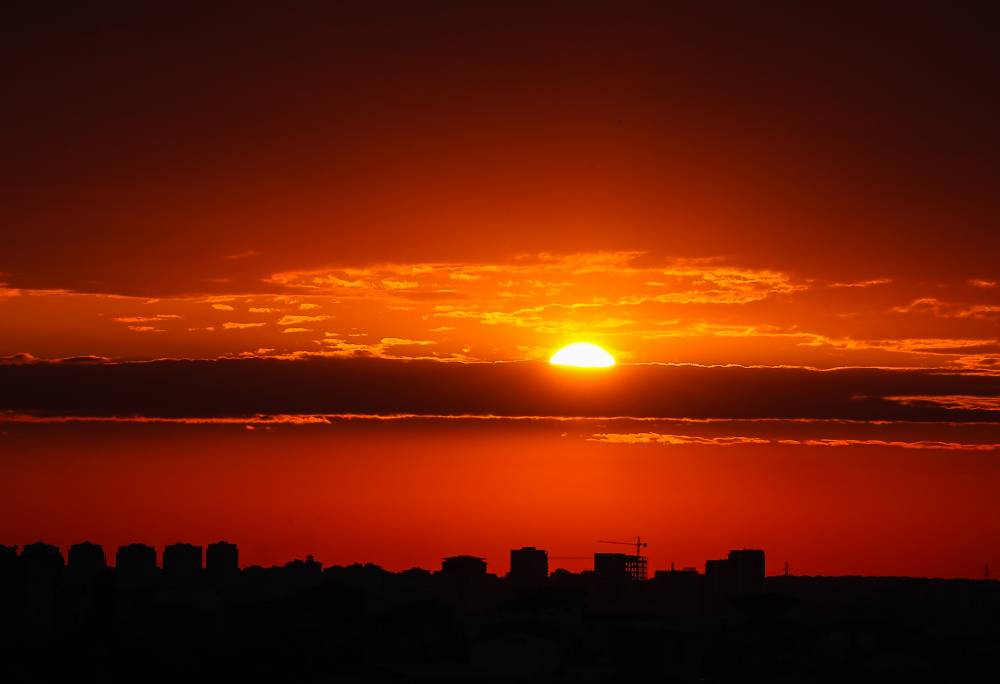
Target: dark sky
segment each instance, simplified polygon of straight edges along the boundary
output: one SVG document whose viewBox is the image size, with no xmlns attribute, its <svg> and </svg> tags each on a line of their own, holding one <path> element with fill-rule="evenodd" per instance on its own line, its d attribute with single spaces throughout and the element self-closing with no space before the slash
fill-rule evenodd
<svg viewBox="0 0 1000 684">
<path fill-rule="evenodd" d="M 820 9 L 808 3 L 566 3 L 368 2 L 296 3 L 291 9 L 265 3 L 12 3 L 2 9 L 3 242 L 0 270 L 9 286 L 139 294 L 192 293 L 255 288 L 261 277 L 285 269 L 404 260 L 501 260 L 524 252 L 638 249 L 669 256 L 727 256 L 746 265 L 841 278 L 895 275 L 985 277 L 996 273 L 998 151 L 995 25 L 971 3 L 836 3 Z M 261 257 L 227 262 L 222 257 L 250 251 Z"/>
</svg>

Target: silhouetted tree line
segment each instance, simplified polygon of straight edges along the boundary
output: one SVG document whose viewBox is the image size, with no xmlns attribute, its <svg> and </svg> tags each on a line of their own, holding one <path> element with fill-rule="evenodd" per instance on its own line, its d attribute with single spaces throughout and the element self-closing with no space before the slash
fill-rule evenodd
<svg viewBox="0 0 1000 684">
<path fill-rule="evenodd" d="M 901 578 L 763 576 L 763 551 L 739 550 L 706 565 L 705 574 L 692 569 L 657 571 L 652 579 L 636 579 L 617 572 L 612 553 L 595 564 L 599 571 L 549 573 L 546 552 L 529 547 L 511 551 L 511 571 L 505 578 L 488 573 L 485 559 L 465 555 L 446 558 L 437 572 L 417 568 L 394 573 L 372 564 L 325 567 L 311 557 L 280 566 L 240 568 L 236 546 L 222 541 L 206 548 L 176 543 L 164 549 L 161 568 L 154 548 L 137 543 L 119 548 L 112 567 L 100 546 L 84 542 L 71 547 L 66 558 L 54 545 L 0 546 L 0 682 L 77 681 L 274 681 L 279 682 L 456 681 L 616 681 L 633 674 L 664 681 L 1000 681 L 1000 582 Z"/>
</svg>

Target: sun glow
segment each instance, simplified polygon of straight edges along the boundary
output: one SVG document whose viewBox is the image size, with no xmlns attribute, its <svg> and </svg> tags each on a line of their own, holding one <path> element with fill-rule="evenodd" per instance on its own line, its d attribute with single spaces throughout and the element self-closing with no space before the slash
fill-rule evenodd
<svg viewBox="0 0 1000 684">
<path fill-rule="evenodd" d="M 552 355 L 549 362 L 554 365 L 558 365 L 589 368 L 604 368 L 614 366 L 616 361 L 607 351 L 596 345 L 589 343 L 582 342 L 568 345 Z"/>
</svg>

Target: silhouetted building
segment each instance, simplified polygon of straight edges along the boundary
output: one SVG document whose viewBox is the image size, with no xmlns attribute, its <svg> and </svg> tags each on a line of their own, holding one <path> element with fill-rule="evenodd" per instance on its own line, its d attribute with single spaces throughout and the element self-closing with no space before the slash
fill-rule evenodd
<svg viewBox="0 0 1000 684">
<path fill-rule="evenodd" d="M 77 581 L 93 581 L 107 566 L 105 552 L 100 545 L 87 541 L 70 546 L 68 554 L 68 573 L 71 578 Z"/>
<path fill-rule="evenodd" d="M 165 547 L 163 555 L 163 569 L 166 576 L 172 579 L 190 579 L 199 575 L 202 568 L 202 547 L 185 543 L 178 543 Z"/>
<path fill-rule="evenodd" d="M 24 546 L 21 554 L 22 566 L 25 574 L 24 595 L 24 612 L 27 628 L 36 635 L 48 632 L 54 624 L 57 584 L 61 579 L 64 569 L 64 560 L 59 548 L 42 542 L 38 542 Z"/>
<path fill-rule="evenodd" d="M 749 549 L 730 550 L 728 557 L 730 564 L 731 579 L 733 592 L 740 595 L 745 594 L 757 593 L 763 590 L 765 577 L 765 554 L 763 550 Z"/>
<path fill-rule="evenodd" d="M 732 565 L 728 559 L 717 559 L 705 561 L 705 576 L 707 584 L 714 586 L 718 586 L 719 590 L 730 590 L 732 583 Z"/>
<path fill-rule="evenodd" d="M 709 614 L 717 614 L 724 609 L 727 599 L 735 594 L 735 579 L 733 569 L 733 563 L 727 559 L 719 559 L 715 560 L 707 560 L 705 564 L 705 572 L 703 586 L 703 601 L 705 612 Z"/>
<path fill-rule="evenodd" d="M 312 557 L 269 568 L 245 567 L 234 584 L 179 580 L 122 585 L 105 569 L 94 582 L 74 583 L 70 569 L 101 567 L 97 545 L 80 544 L 69 550 L 65 572 L 58 547 L 37 543 L 24 549 L 0 547 L 0 682 L 135 681 L 137 672 L 154 681 L 218 680 L 339 681 L 357 673 L 389 671 L 399 680 L 509 681 L 519 679 L 692 681 L 898 681 L 1000 681 L 995 644 L 1000 643 L 1000 582 L 977 579 L 930 580 L 894 577 L 766 577 L 763 591 L 753 592 L 763 573 L 763 555 L 757 550 L 736 549 L 723 559 L 707 561 L 705 576 L 692 569 L 658 571 L 649 582 L 629 581 L 631 554 L 601 554 L 594 560 L 599 573 L 556 570 L 540 585 L 513 591 L 517 578 L 543 578 L 545 551 L 529 547 L 511 551 L 511 572 L 505 581 L 488 572 L 483 558 L 461 556 L 445 559 L 438 574 L 415 568 L 395 574 L 370 563 L 324 568 Z M 150 546 L 132 545 L 118 549 L 119 572 L 132 566 L 140 576 L 155 568 L 156 553 Z M 237 563 L 231 544 L 219 543 L 206 550 L 205 572 L 230 572 Z M 170 568 L 177 552 L 197 559 L 197 548 L 179 544 L 166 554 Z"/>
<path fill-rule="evenodd" d="M 678 570 L 672 567 L 668 570 L 656 570 L 653 578 L 654 582 L 666 585 L 669 584 L 681 584 L 685 583 L 692 584 L 698 582 L 702 576 L 698 573 L 697 569 L 693 567 L 686 567 Z"/>
<path fill-rule="evenodd" d="M 432 577 L 432 573 L 424 568 L 414 567 L 397 573 L 398 576 L 406 578 L 413 581 L 424 582 L 424 583 Z"/>
<path fill-rule="evenodd" d="M 8 546 L 0 544 L 0 650 L 4 649 L 2 644 L 9 643 L 14 631 L 20 627 L 24 610 L 22 585 L 24 580 L 21 564 L 21 560 L 16 546 Z"/>
<path fill-rule="evenodd" d="M 4 580 L 7 585 L 13 584 L 15 575 L 19 575 L 21 560 L 19 555 L 17 546 L 9 546 L 0 544 L 0 577 Z"/>
<path fill-rule="evenodd" d="M 484 558 L 466 555 L 443 558 L 440 574 L 448 581 L 461 582 L 473 581 L 486 576 L 487 564 Z"/>
<path fill-rule="evenodd" d="M 323 577 L 353 588 L 371 592 L 377 592 L 381 590 L 390 573 L 376 564 L 370 563 L 355 563 L 348 566 L 331 566 L 322 571 Z"/>
<path fill-rule="evenodd" d="M 646 579 L 647 573 L 647 560 L 645 556 L 616 553 L 594 553 L 594 571 L 597 578 L 606 581 L 642 581 Z"/>
<path fill-rule="evenodd" d="M 657 602 L 657 608 L 661 614 L 690 618 L 698 615 L 701 611 L 702 591 L 702 584 L 703 578 L 695 568 L 686 568 L 679 570 L 672 569 L 656 571 L 652 582 L 653 592 Z"/>
<path fill-rule="evenodd" d="M 23 547 L 21 554 L 22 563 L 26 573 L 31 577 L 36 576 L 57 577 L 62 575 L 65 565 L 62 553 L 58 547 L 41 542 L 37 542 Z"/>
<path fill-rule="evenodd" d="M 308 555 L 305 560 L 297 559 L 289 562 L 284 565 L 282 569 L 284 578 L 288 586 L 298 589 L 302 589 L 320 584 L 323 578 L 323 573 L 322 564 L 314 559 L 313 555 Z"/>
<path fill-rule="evenodd" d="M 239 558 L 238 547 L 234 544 L 222 541 L 208 545 L 206 552 L 206 573 L 212 580 L 221 581 L 233 578 L 239 574 Z"/>
<path fill-rule="evenodd" d="M 509 576 L 512 582 L 519 586 L 536 586 L 545 582 L 548 576 L 548 556 L 546 551 L 532 547 L 523 547 L 519 549 L 515 549 L 510 551 L 510 571 Z"/>
<path fill-rule="evenodd" d="M 155 576 L 157 568 L 156 563 L 156 549 L 148 545 L 135 543 L 121 546 L 117 550 L 115 560 L 117 577 L 128 584 L 148 580 Z"/>
</svg>

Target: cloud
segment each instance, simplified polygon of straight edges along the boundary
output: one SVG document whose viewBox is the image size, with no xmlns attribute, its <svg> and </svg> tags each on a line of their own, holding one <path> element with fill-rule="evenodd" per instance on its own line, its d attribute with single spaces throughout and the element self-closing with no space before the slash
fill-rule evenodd
<svg viewBox="0 0 1000 684">
<path fill-rule="evenodd" d="M 868 288 L 892 283 L 894 279 L 886 278 L 877 278 L 862 281 L 844 282 L 838 282 L 832 283 L 828 286 L 835 289 L 842 288 Z"/>
<path fill-rule="evenodd" d="M 335 355 L 354 356 L 376 356 L 382 351 L 380 347 L 362 343 L 349 343 L 341 340 L 328 338 L 323 341 L 327 348 L 327 351 Z"/>
<path fill-rule="evenodd" d="M 645 432 L 641 433 L 598 433 L 591 436 L 591 441 L 595 441 L 614 444 L 656 444 L 679 445 L 720 445 L 724 446 L 754 444 L 770 444 L 772 440 L 756 437 L 732 436 L 712 437 Z"/>
<path fill-rule="evenodd" d="M 436 344 L 436 342 L 431 340 L 418 340 L 403 338 L 387 337 L 381 339 L 380 343 L 385 346 L 407 346 L 411 345 L 424 346 Z"/>
<path fill-rule="evenodd" d="M 20 365 L 41 362 L 42 360 L 29 353 L 18 353 L 5 356 L 0 356 L 0 365 Z"/>
<path fill-rule="evenodd" d="M 1000 411 L 1000 396 L 945 395 L 937 396 L 921 395 L 913 396 L 888 396 L 884 398 L 888 401 L 893 401 L 912 406 L 929 405 L 955 410 L 970 411 Z"/>
<path fill-rule="evenodd" d="M 971 451 L 991 451 L 1000 450 L 1000 443 L 961 443 L 924 440 L 918 441 L 866 439 L 817 439 L 795 440 L 783 439 L 776 441 L 780 444 L 794 445 L 836 447 L 851 446 L 880 446 L 895 447 L 907 449 L 929 449 Z"/>
<path fill-rule="evenodd" d="M 200 355 L 208 344 L 220 354 L 243 352 L 250 334 L 220 338 L 208 329 L 221 327 L 227 311 L 247 311 L 253 320 L 276 322 L 253 335 L 252 346 L 277 346 L 282 327 L 323 330 L 314 314 L 331 313 L 341 331 L 364 330 L 371 341 L 393 337 L 437 341 L 433 356 L 474 356 L 486 362 L 532 359 L 572 338 L 588 339 L 613 349 L 623 360 L 713 363 L 935 367 L 1000 372 L 1000 346 L 996 326 L 1000 312 L 995 290 L 970 284 L 966 277 L 946 283 L 918 283 L 897 278 L 839 278 L 757 267 L 722 259 L 675 259 L 629 251 L 564 254 L 529 254 L 502 261 L 377 263 L 278 273 L 241 291 L 238 278 L 230 294 L 175 296 L 152 306 L 143 298 L 28 291 L 0 302 L 8 325 L 26 326 L 17 349 L 62 356 L 95 350 L 81 345 L 103 321 L 116 317 L 121 326 L 101 333 L 110 353 L 134 356 L 136 338 L 124 325 L 174 329 L 160 316 L 183 315 L 185 336 L 144 337 L 141 351 L 148 359 L 167 354 Z M 66 323 L 56 346 L 41 321 L 57 316 Z M 367 354 L 395 355 L 389 348 L 370 343 Z M 280 344 L 308 342 L 285 335 Z M 205 316 L 208 305 L 223 315 Z M 80 315 L 65 317 L 68 308 Z M 457 327 L 461 334 L 444 334 Z"/>
<path fill-rule="evenodd" d="M 286 326 L 295 325 L 308 322 L 318 322 L 330 319 L 332 316 L 324 315 L 287 315 L 278 320 L 276 325 Z"/>
<path fill-rule="evenodd" d="M 932 297 L 917 298 L 906 305 L 893 307 L 892 311 L 896 313 L 925 313 L 941 318 L 959 319 L 1000 317 L 1000 305 L 986 304 L 968 304 L 942 301 Z"/>
<path fill-rule="evenodd" d="M 772 439 L 744 436 L 703 437 L 699 436 L 650 432 L 640 433 L 595 433 L 589 440 L 609 444 L 655 444 L 675 446 L 693 445 L 710 446 L 778 445 L 789 446 L 843 447 L 859 446 L 872 447 L 890 447 L 908 449 L 925 449 L 963 451 L 993 451 L 1000 450 L 1000 443 L 972 443 L 924 440 L 911 441 L 899 440 L 839 438 L 788 439 Z"/>
<path fill-rule="evenodd" d="M 20 353 L 11 355 L 0 357 L 0 365 L 17 365 L 37 363 L 52 364 L 95 364 L 108 363 L 113 360 L 107 357 L 91 355 L 84 355 L 60 358 L 48 359 L 41 359 L 29 353 Z"/>
<path fill-rule="evenodd" d="M 15 361 L 0 365 L 0 411 L 72 415 L 228 416 L 264 413 L 442 414 L 463 415 L 733 419 L 842 419 L 872 421 L 989 421 L 997 419 L 990 400 L 984 405 L 896 401 L 897 397 L 1000 397 L 1000 377 L 924 370 L 763 368 L 680 365 L 622 365 L 604 373 L 555 368 L 544 363 L 471 363 L 369 358 L 385 349 L 379 345 L 353 344 L 329 337 L 323 354 L 297 352 L 283 358 L 242 358 L 207 360 L 171 360 L 137 363 L 68 364 Z M 324 354 L 348 358 L 323 358 Z"/>
<path fill-rule="evenodd" d="M 373 287 L 372 283 L 359 279 L 351 280 L 345 279 L 332 275 L 311 275 L 307 282 L 299 282 L 294 280 L 295 274 L 276 274 L 270 278 L 270 282 L 275 282 L 282 285 L 303 287 L 313 289 L 323 289 L 332 288 L 339 289 L 343 288 L 350 289 L 367 289 Z"/>
<path fill-rule="evenodd" d="M 107 357 L 92 355 L 83 355 L 79 356 L 67 357 L 55 360 L 56 363 L 67 364 L 100 364 L 109 363 L 113 360 Z"/>
<path fill-rule="evenodd" d="M 787 294 L 809 288 L 805 282 L 794 281 L 790 275 L 775 270 L 746 268 L 723 264 L 711 259 L 672 259 L 661 265 L 638 265 L 643 252 L 619 251 L 558 254 L 546 253 L 522 255 L 507 263 L 441 263 L 381 264 L 362 269 L 340 268 L 274 273 L 267 282 L 293 289 L 345 293 L 363 291 L 366 296 L 385 296 L 393 291 L 420 290 L 398 294 L 411 298 L 474 296 L 478 299 L 505 299 L 554 295 L 567 287 L 599 281 L 602 288 L 616 290 L 627 287 L 632 293 L 607 303 L 622 306 L 633 306 L 647 302 L 706 303 L 750 303 L 777 294 Z M 635 293 L 650 286 L 668 292 Z M 446 284 L 460 282 L 466 289 L 458 291 Z"/>
<path fill-rule="evenodd" d="M 225 329 L 245 329 L 256 328 L 261 327 L 267 324 L 263 322 L 250 323 L 236 322 L 224 322 L 221 326 Z"/>
<path fill-rule="evenodd" d="M 228 260 L 241 260 L 259 256 L 261 256 L 262 252 L 254 250 L 247 250 L 241 252 L 225 255 L 224 258 Z"/>
<path fill-rule="evenodd" d="M 307 328 L 295 327 L 290 327 L 282 330 L 283 334 L 291 333 L 312 332 L 312 329 Z"/>
<path fill-rule="evenodd" d="M 337 334 L 326 332 L 326 338 L 322 342 L 325 346 L 324 355 L 339 357 L 421 360 L 432 360 L 436 362 L 455 361 L 470 361 L 466 356 L 453 354 L 449 355 L 415 356 L 397 353 L 396 347 L 428 346 L 438 344 L 432 340 L 418 340 L 405 338 L 389 337 L 382 338 L 378 343 L 349 343 L 337 338 Z M 364 337 L 364 334 L 350 334 L 349 337 Z"/>
<path fill-rule="evenodd" d="M 384 279 L 380 282 L 383 286 L 391 290 L 410 289 L 419 287 L 419 282 L 408 280 L 402 280 Z"/>
<path fill-rule="evenodd" d="M 113 320 L 124 323 L 138 323 L 177 319 L 181 318 L 181 315 L 171 314 L 159 314 L 151 316 L 133 316 L 115 317 Z"/>
</svg>

